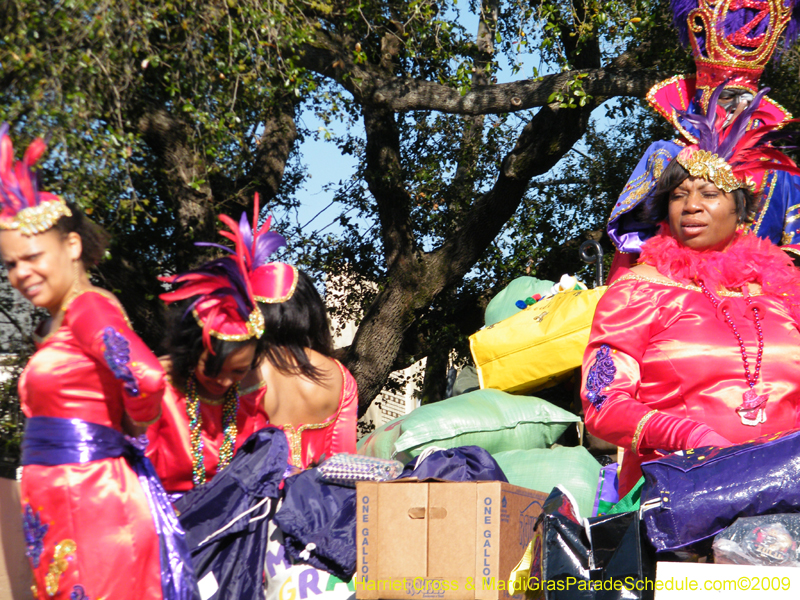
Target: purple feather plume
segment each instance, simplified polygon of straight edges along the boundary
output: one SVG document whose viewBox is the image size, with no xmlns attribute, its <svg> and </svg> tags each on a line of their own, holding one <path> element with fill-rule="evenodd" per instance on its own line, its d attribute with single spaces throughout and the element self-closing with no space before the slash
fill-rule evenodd
<svg viewBox="0 0 800 600">
<path fill-rule="evenodd" d="M 259 236 L 256 241 L 255 255 L 253 258 L 253 263 L 252 268 L 256 268 L 268 262 L 269 256 L 275 252 L 278 248 L 287 246 L 286 239 L 281 235 L 275 232 L 269 231 Z"/>
<path fill-rule="evenodd" d="M 687 20 L 689 13 L 697 7 L 697 0 L 671 0 L 670 4 L 673 14 L 673 23 L 678 31 L 679 39 L 682 45 L 689 46 L 690 43 L 688 25 Z"/>
<path fill-rule="evenodd" d="M 698 130 L 698 149 L 715 152 L 719 144 L 719 135 L 716 126 L 717 115 L 716 112 L 719 97 L 727 84 L 727 80 L 716 88 L 710 97 L 707 112 L 705 115 L 684 112 L 680 115 L 693 126 Z"/>
<path fill-rule="evenodd" d="M 194 245 L 204 247 L 214 247 L 225 251 L 231 254 L 235 254 L 234 250 L 231 249 L 221 244 L 214 243 L 208 242 L 195 242 Z"/>
<path fill-rule="evenodd" d="M 732 156 L 736 146 L 746 132 L 748 124 L 752 115 L 758 108 L 763 97 L 771 88 L 762 88 L 756 95 L 747 108 L 743 110 L 733 122 L 729 125 L 727 137 L 720 145 L 717 154 L 726 161 Z"/>
<path fill-rule="evenodd" d="M 239 225 L 240 234 L 245 246 L 249 250 L 247 251 L 252 251 L 253 241 L 253 231 L 247 218 L 246 212 L 243 212 L 240 218 Z"/>
</svg>

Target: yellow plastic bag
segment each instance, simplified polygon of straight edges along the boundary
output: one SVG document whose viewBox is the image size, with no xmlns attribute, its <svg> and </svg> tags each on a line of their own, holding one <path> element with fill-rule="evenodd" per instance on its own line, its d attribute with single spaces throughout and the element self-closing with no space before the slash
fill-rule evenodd
<svg viewBox="0 0 800 600">
<path fill-rule="evenodd" d="M 571 290 L 559 293 L 526 308 L 515 315 L 477 332 L 470 337 L 470 347 L 477 369 L 481 388 L 493 388 L 508 392 L 528 392 L 545 387 L 581 365 L 584 351 L 588 343 L 590 328 L 597 303 L 607 288 L 605 286 L 587 290 Z"/>
</svg>

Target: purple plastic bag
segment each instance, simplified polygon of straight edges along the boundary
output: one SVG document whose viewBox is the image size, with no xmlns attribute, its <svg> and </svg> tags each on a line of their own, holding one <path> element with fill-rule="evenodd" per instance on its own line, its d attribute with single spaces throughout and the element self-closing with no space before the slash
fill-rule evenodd
<svg viewBox="0 0 800 600">
<path fill-rule="evenodd" d="M 641 504 L 649 538 L 658 551 L 668 551 L 695 545 L 693 549 L 703 553 L 710 548 L 712 537 L 733 523 L 737 518 L 767 514 L 800 512 L 800 429 L 762 437 L 747 443 L 722 449 L 713 447 L 699 448 L 671 455 L 642 465 L 645 481 L 642 492 Z"/>
<path fill-rule="evenodd" d="M 620 499 L 618 489 L 618 463 L 613 463 L 602 467 L 599 474 L 598 485 L 592 513 L 592 517 L 607 513 Z"/>
</svg>

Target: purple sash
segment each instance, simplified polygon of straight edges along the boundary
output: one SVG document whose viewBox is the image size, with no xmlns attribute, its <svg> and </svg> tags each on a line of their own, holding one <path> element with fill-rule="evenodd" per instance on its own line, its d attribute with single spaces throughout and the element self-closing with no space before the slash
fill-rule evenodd
<svg viewBox="0 0 800 600">
<path fill-rule="evenodd" d="M 151 462 L 143 454 L 148 441 L 145 435 L 134 440 L 111 428 L 79 419 L 68 419 L 53 417 L 32 417 L 27 420 L 22 445 L 22 465 L 34 465 L 51 466 L 76 463 L 80 464 L 108 458 L 125 457 L 138 477 L 149 504 L 160 543 L 162 593 L 165 600 L 198 600 L 199 594 L 184 531 L 181 527 Z"/>
</svg>

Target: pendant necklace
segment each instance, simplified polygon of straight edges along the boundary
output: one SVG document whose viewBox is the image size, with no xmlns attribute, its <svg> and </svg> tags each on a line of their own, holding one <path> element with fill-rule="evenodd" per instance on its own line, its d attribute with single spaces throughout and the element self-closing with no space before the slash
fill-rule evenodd
<svg viewBox="0 0 800 600">
<path fill-rule="evenodd" d="M 758 343 L 758 347 L 754 372 L 751 378 L 747 352 L 743 339 L 739 333 L 727 307 L 723 305 L 721 309 L 727 323 L 738 341 L 744 366 L 745 376 L 749 388 L 743 395 L 743 403 L 735 409 L 743 425 L 756 426 L 766 421 L 765 406 L 769 398 L 768 394 L 759 395 L 754 389 L 760 375 L 764 343 L 761 323 L 758 307 L 752 305 L 752 301 L 749 294 L 744 294 L 746 305 L 752 309 Z M 698 284 L 704 294 L 716 309 L 720 308 L 720 301 L 710 293 L 703 282 L 699 280 Z"/>
</svg>

